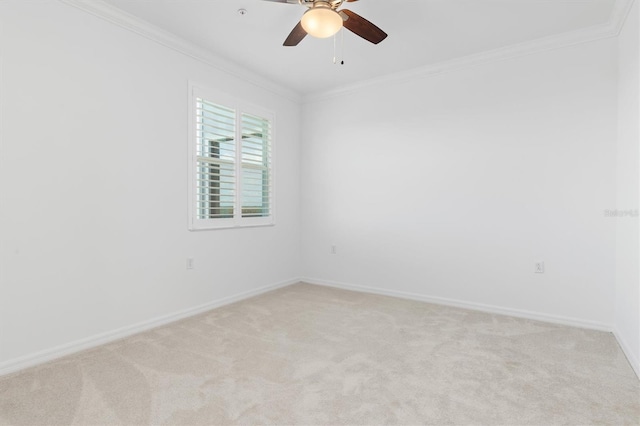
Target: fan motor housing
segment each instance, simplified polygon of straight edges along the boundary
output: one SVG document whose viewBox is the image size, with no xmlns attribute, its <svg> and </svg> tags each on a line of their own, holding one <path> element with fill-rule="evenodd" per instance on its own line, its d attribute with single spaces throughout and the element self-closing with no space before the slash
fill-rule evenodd
<svg viewBox="0 0 640 426">
<path fill-rule="evenodd" d="M 344 1 L 345 0 L 321 0 L 325 3 L 328 3 L 331 7 L 334 10 L 338 8 Z M 314 3 L 319 0 L 297 0 L 300 4 L 310 8 L 314 7 Z"/>
</svg>

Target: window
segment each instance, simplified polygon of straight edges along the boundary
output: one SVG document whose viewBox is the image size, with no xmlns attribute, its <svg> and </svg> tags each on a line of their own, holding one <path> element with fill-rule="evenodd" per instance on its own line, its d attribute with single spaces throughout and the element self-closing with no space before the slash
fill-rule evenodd
<svg viewBox="0 0 640 426">
<path fill-rule="evenodd" d="M 189 228 L 193 230 L 268 225 L 274 224 L 272 156 L 274 127 L 274 114 L 246 104 L 221 93 L 211 93 L 199 87 L 191 86 L 190 129 L 190 171 Z"/>
</svg>

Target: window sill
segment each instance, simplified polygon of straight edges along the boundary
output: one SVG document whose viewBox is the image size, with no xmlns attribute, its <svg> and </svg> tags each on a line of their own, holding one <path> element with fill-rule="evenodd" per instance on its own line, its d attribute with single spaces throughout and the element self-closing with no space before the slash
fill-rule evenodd
<svg viewBox="0 0 640 426">
<path fill-rule="evenodd" d="M 209 231 L 222 230 L 241 229 L 248 228 L 253 228 L 274 227 L 276 223 L 272 221 L 267 223 L 257 223 L 235 224 L 207 225 L 192 225 L 187 229 L 191 232 Z"/>
</svg>

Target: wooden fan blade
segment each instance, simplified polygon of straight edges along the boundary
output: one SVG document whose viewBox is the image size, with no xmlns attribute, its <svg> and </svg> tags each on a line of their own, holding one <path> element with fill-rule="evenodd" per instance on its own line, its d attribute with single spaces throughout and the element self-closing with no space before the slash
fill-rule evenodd
<svg viewBox="0 0 640 426">
<path fill-rule="evenodd" d="M 300 21 L 294 28 L 289 35 L 283 44 L 285 46 L 296 46 L 303 40 L 307 34 L 303 27 Z"/>
<path fill-rule="evenodd" d="M 355 34 L 365 39 L 374 44 L 378 44 L 386 38 L 387 34 L 375 25 L 359 15 L 347 9 L 342 9 L 339 13 L 344 19 L 343 26 Z"/>
</svg>

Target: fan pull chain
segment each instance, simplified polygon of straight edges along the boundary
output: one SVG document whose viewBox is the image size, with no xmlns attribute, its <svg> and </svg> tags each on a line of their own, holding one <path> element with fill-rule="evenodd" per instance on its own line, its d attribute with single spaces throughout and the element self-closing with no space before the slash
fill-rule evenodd
<svg viewBox="0 0 640 426">
<path fill-rule="evenodd" d="M 344 27 L 340 30 L 341 38 L 341 56 L 342 60 L 341 61 L 341 65 L 344 65 Z"/>
<path fill-rule="evenodd" d="M 337 34 L 334 34 L 333 39 L 333 63 L 334 65 L 337 63 L 336 46 L 336 40 Z"/>
<path fill-rule="evenodd" d="M 339 63 L 344 66 L 344 29 L 343 27 L 340 31 L 341 43 L 340 50 L 340 55 L 341 59 Z M 333 60 L 333 64 L 338 64 L 337 49 L 337 34 L 335 34 L 333 38 L 334 51 Z"/>
</svg>

